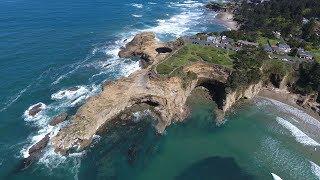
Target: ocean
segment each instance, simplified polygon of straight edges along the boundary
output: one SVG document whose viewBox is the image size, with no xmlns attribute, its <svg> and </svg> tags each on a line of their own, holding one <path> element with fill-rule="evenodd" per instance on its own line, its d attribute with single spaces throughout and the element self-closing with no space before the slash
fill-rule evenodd
<svg viewBox="0 0 320 180">
<path fill-rule="evenodd" d="M 134 123 L 126 125 L 116 125 L 102 136 L 97 136 L 94 143 L 87 150 L 64 157 L 54 153 L 50 147 L 46 148 L 43 156 L 24 171 L 19 169 L 22 159 L 28 156 L 27 149 L 50 132 L 55 134 L 59 129 L 48 125 L 51 118 L 65 110 L 72 114 L 89 97 L 99 93 L 102 83 L 129 75 L 140 68 L 137 59 L 120 59 L 117 55 L 120 48 L 138 32 L 154 31 L 160 41 L 169 41 L 181 36 L 206 31 L 222 31 L 227 29 L 214 19 L 215 13 L 207 11 L 203 7 L 206 1 L 176 0 L 151 1 L 115 0 L 75 0 L 58 1 L 2 0 L 0 5 L 0 179 L 140 179 L 271 179 L 278 176 L 284 179 L 320 179 L 320 144 L 320 123 L 303 112 L 274 100 L 256 99 L 244 106 L 236 108 L 226 116 L 226 123 L 218 127 L 214 122 L 215 116 L 213 112 L 214 104 L 205 101 L 193 104 L 191 115 L 185 122 L 171 125 L 164 135 L 156 135 L 153 125 L 152 118 L 141 112 Z M 27 110 L 40 103 L 45 110 L 34 118 L 27 115 Z M 73 87 L 77 87 L 77 91 L 69 91 Z"/>
</svg>

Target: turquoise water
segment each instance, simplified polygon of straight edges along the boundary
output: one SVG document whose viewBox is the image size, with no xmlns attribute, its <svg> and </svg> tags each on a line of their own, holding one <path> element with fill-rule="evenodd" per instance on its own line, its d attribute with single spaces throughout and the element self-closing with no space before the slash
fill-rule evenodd
<svg viewBox="0 0 320 180">
<path fill-rule="evenodd" d="M 159 39 L 165 41 L 174 39 L 182 35 L 205 31 L 221 31 L 226 29 L 213 20 L 214 13 L 205 11 L 202 7 L 205 1 L 183 1 L 173 0 L 155 1 L 111 0 L 107 1 L 97 0 L 90 1 L 80 0 L 52 1 L 6 0 L 0 2 L 0 154 L 0 179 L 141 179 L 223 179 L 267 179 L 272 179 L 270 173 L 274 172 L 285 179 L 317 179 L 316 173 L 319 169 L 320 160 L 316 142 L 320 142 L 318 124 L 311 120 L 307 122 L 291 120 L 294 112 L 287 108 L 284 112 L 277 108 L 256 104 L 240 109 L 229 115 L 227 123 L 218 128 L 213 124 L 212 104 L 195 105 L 192 115 L 186 122 L 170 126 L 165 136 L 155 135 L 151 118 L 143 117 L 139 123 L 117 127 L 96 140 L 92 147 L 85 152 L 63 157 L 54 154 L 49 146 L 42 158 L 24 171 L 17 170 L 22 158 L 27 155 L 27 149 L 47 133 L 59 130 L 48 126 L 50 118 L 65 110 L 72 114 L 88 97 L 99 92 L 101 83 L 128 75 L 139 68 L 137 60 L 131 59 L 118 59 L 117 54 L 119 48 L 137 32 L 146 31 L 154 31 Z M 45 110 L 34 119 L 23 114 L 29 107 L 40 102 L 45 104 Z M 305 137 L 295 139 L 301 133 L 285 122 L 290 122 L 312 138 L 315 142 Z M 80 89 L 75 92 L 66 90 L 76 86 Z M 299 117 L 304 120 L 309 118 Z M 280 116 L 275 115 L 279 111 Z"/>
</svg>

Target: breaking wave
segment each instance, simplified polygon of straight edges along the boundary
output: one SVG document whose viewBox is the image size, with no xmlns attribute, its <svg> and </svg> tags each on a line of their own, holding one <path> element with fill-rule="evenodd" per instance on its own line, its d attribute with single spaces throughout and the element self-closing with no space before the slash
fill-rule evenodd
<svg viewBox="0 0 320 180">
<path fill-rule="evenodd" d="M 200 12 L 186 11 L 188 12 L 183 12 L 179 14 L 175 15 L 168 19 L 158 19 L 157 22 L 157 26 L 149 28 L 143 31 L 151 31 L 156 33 L 157 34 L 161 35 L 165 34 L 169 34 L 175 37 L 179 37 L 183 35 L 193 27 L 199 24 L 200 22 L 198 21 L 203 13 L 204 12 Z"/>
<path fill-rule="evenodd" d="M 271 99 L 267 99 L 280 110 L 284 112 L 288 112 L 293 115 L 297 117 L 304 122 L 317 127 L 320 128 L 320 122 L 311 116 L 309 115 L 305 112 L 294 107 L 278 101 Z"/>
<path fill-rule="evenodd" d="M 290 132 L 295 138 L 298 142 L 304 144 L 304 145 L 313 146 L 320 146 L 320 144 L 311 138 L 295 126 L 289 122 L 284 119 L 280 117 L 277 117 L 276 120 L 278 123 L 290 131 Z"/>
<path fill-rule="evenodd" d="M 311 161 L 309 161 L 311 165 L 311 169 L 314 175 L 316 175 L 319 180 L 320 180 L 320 167 L 318 165 Z"/>
<path fill-rule="evenodd" d="M 142 15 L 134 14 L 132 14 L 133 17 L 140 18 L 142 17 Z"/>
</svg>

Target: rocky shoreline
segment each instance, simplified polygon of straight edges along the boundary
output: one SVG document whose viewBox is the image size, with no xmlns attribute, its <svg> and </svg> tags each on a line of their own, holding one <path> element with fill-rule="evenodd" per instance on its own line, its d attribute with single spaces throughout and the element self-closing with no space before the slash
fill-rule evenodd
<svg viewBox="0 0 320 180">
<path fill-rule="evenodd" d="M 207 89 L 210 94 L 210 99 L 218 105 L 215 111 L 217 115 L 216 124 L 223 123 L 225 113 L 236 103 L 242 99 L 250 99 L 255 97 L 259 94 L 262 96 L 272 96 L 273 91 L 266 92 L 262 81 L 243 88 L 239 88 L 233 91 L 227 90 L 225 85 L 229 76 L 233 70 L 222 66 L 205 62 L 200 60 L 184 66 L 181 73 L 191 73 L 195 77 L 187 80 L 179 76 L 161 76 L 156 73 L 155 68 L 159 62 L 175 53 L 183 44 L 179 39 L 173 42 L 163 43 L 157 41 L 154 34 L 149 32 L 145 32 L 135 36 L 135 38 L 119 51 L 119 57 L 130 57 L 135 56 L 140 57 L 144 68 L 135 72 L 128 77 L 124 77 L 112 82 L 108 82 L 104 84 L 101 93 L 88 99 L 85 104 L 80 107 L 74 116 L 70 117 L 70 121 L 69 125 L 63 128 L 53 137 L 45 139 L 42 144 L 50 144 L 55 150 L 55 152 L 65 155 L 75 151 L 80 151 L 89 146 L 95 135 L 108 130 L 108 125 L 112 122 L 121 122 L 126 123 L 132 119 L 132 114 L 139 111 L 148 110 L 150 114 L 155 120 L 155 128 L 158 133 L 163 133 L 166 127 L 174 123 L 183 121 L 189 115 L 189 109 L 187 104 L 187 100 L 194 90 L 199 87 Z M 52 120 L 53 125 L 57 124 L 65 120 L 69 116 L 66 114 L 61 114 Z"/>
<path fill-rule="evenodd" d="M 187 98 L 195 87 L 200 86 L 205 83 L 219 84 L 223 90 L 223 86 L 231 72 L 228 68 L 199 61 L 184 67 L 183 71 L 196 74 L 196 78 L 186 82 L 178 76 L 168 77 L 159 77 L 153 70 L 153 66 L 164 59 L 181 46 L 181 42 L 178 40 L 174 42 L 166 43 L 157 42 L 153 33 L 146 32 L 139 34 L 119 52 L 119 57 L 139 56 L 148 66 L 143 69 L 139 70 L 131 75 L 103 85 L 103 90 L 99 95 L 89 98 L 86 102 L 71 119 L 70 125 L 60 130 L 58 134 L 50 140 L 56 152 L 63 154 L 67 154 L 71 151 L 80 150 L 87 147 L 91 142 L 94 135 L 103 128 L 105 128 L 107 123 L 112 121 L 127 109 L 140 104 L 147 104 L 156 118 L 157 123 L 155 127 L 158 133 L 164 132 L 165 128 L 171 124 L 185 119 L 189 112 L 186 103 Z M 222 112 L 227 111 L 232 105 L 225 103 L 228 105 L 220 104 L 220 108 Z M 163 52 L 163 49 L 170 49 L 173 51 Z"/>
</svg>

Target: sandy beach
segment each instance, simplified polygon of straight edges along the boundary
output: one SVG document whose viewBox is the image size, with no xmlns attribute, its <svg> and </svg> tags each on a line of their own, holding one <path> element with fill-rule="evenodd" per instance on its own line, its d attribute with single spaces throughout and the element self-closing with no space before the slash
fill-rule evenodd
<svg viewBox="0 0 320 180">
<path fill-rule="evenodd" d="M 320 115 L 314 111 L 310 108 L 304 108 L 295 103 L 298 98 L 299 97 L 295 94 L 291 93 L 287 91 L 281 90 L 264 88 L 259 92 L 258 97 L 266 98 L 276 100 L 294 107 L 307 113 L 307 114 L 320 121 Z"/>
<path fill-rule="evenodd" d="M 233 20 L 233 15 L 234 17 L 233 13 L 229 12 L 218 12 L 216 16 L 216 19 L 222 23 L 224 25 L 231 30 L 238 30 L 239 28 L 239 26 L 237 22 Z"/>
</svg>

